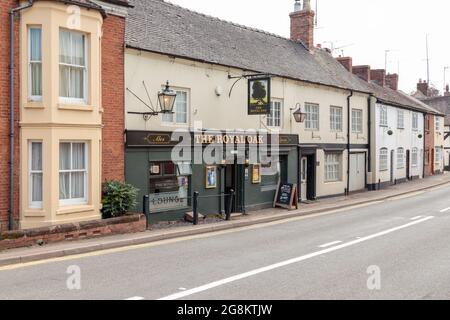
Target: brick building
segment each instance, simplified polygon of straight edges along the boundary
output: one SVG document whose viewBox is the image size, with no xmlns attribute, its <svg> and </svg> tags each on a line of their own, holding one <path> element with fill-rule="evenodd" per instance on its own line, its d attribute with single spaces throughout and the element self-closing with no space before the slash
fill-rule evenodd
<svg viewBox="0 0 450 320">
<path fill-rule="evenodd" d="M 124 44 L 125 20 L 129 0 L 37 0 L 33 1 L 1 0 L 0 5 L 0 51 L 0 91 L 0 230 L 35 227 L 83 220 L 99 216 L 102 181 L 114 179 L 124 180 L 124 149 L 123 145 L 124 117 Z M 78 164 L 84 172 L 76 174 L 74 158 L 69 170 L 61 170 L 62 149 L 70 147 L 72 159 L 76 148 L 80 148 L 84 164 Z M 11 46 L 10 23 L 14 15 L 13 86 L 13 114 L 11 108 L 10 50 Z M 59 43 L 68 39 L 71 45 L 61 49 Z M 58 51 L 71 47 L 72 52 L 60 53 L 58 62 Z M 84 52 L 78 51 L 76 44 L 82 44 Z M 68 62 L 63 58 L 72 58 L 72 65 Z M 84 200 L 78 203 L 75 198 Z M 10 156 L 14 148 L 14 157 Z M 67 194 L 61 198 L 61 192 Z"/>
</svg>

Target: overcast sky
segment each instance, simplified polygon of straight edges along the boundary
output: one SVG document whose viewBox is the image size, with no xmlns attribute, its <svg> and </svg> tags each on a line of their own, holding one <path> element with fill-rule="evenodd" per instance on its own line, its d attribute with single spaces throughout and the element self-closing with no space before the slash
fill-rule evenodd
<svg viewBox="0 0 450 320">
<path fill-rule="evenodd" d="M 385 50 L 391 50 L 388 54 L 388 72 L 394 73 L 400 71 L 400 89 L 408 93 L 414 91 L 419 78 L 427 79 L 426 56 L 426 35 L 429 34 L 430 70 L 430 80 L 441 92 L 444 87 L 444 67 L 450 66 L 450 17 L 450 1 L 436 0 L 318 0 L 318 26 L 315 32 L 315 42 L 328 47 L 341 48 L 334 51 L 335 57 L 342 54 L 353 57 L 354 64 L 368 64 L 375 68 L 385 68 Z M 261 29 L 284 36 L 289 38 L 289 14 L 293 9 L 295 0 L 168 0 L 171 2 L 190 9 L 244 25 Z M 447 83 L 450 82 L 450 68 L 447 72 Z M 312 5 L 315 9 L 316 0 L 311 0 Z"/>
</svg>

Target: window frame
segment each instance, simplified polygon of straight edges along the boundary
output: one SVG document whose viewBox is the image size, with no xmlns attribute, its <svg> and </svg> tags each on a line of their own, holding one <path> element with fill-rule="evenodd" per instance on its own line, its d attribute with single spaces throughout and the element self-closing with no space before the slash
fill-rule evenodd
<svg viewBox="0 0 450 320">
<path fill-rule="evenodd" d="M 411 166 L 415 168 L 418 167 L 419 163 L 419 149 L 415 147 L 411 149 Z"/>
<path fill-rule="evenodd" d="M 419 114 L 416 112 L 412 112 L 412 124 L 411 124 L 413 132 L 414 131 L 418 131 L 419 129 Z"/>
<path fill-rule="evenodd" d="M 396 155 L 397 164 L 396 168 L 399 169 L 404 169 L 405 167 L 405 149 L 401 147 L 399 148 L 397 148 Z"/>
<path fill-rule="evenodd" d="M 364 110 L 355 108 L 353 109 L 352 110 L 352 133 L 360 134 L 363 133 L 363 111 Z M 355 113 L 358 114 L 359 114 L 359 119 L 357 116 L 356 119 L 360 120 L 357 122 L 355 122 L 355 116 L 354 118 Z"/>
<path fill-rule="evenodd" d="M 273 99 L 272 100 L 270 104 L 270 108 L 269 113 L 266 118 L 266 125 L 271 128 L 280 129 L 281 129 L 283 125 L 282 121 L 283 117 L 282 113 L 283 107 L 283 100 Z M 279 104 L 278 119 L 274 116 L 275 114 L 276 116 L 275 108 L 275 104 Z M 279 124 L 280 125 L 275 125 L 277 120 L 278 120 Z M 272 124 L 269 123 L 272 122 Z"/>
<path fill-rule="evenodd" d="M 28 161 L 29 165 L 28 166 L 28 183 L 29 203 L 28 207 L 31 209 L 43 209 L 43 199 L 44 195 L 43 190 L 43 181 L 44 177 L 43 166 L 44 162 L 43 161 L 44 156 L 43 151 L 43 140 L 28 140 L 28 154 L 29 152 Z M 42 174 L 42 201 L 33 201 L 33 189 L 32 176 L 35 174 Z M 33 170 L 32 165 L 33 161 L 32 157 L 33 155 L 32 151 L 32 147 L 34 143 L 41 143 L 41 170 Z"/>
<path fill-rule="evenodd" d="M 387 106 L 381 105 L 380 106 L 380 126 L 383 127 L 388 127 L 388 113 Z"/>
<path fill-rule="evenodd" d="M 342 152 L 329 152 L 325 151 L 324 158 L 325 158 L 324 165 L 324 178 L 325 183 L 330 183 L 341 182 L 342 180 Z M 336 160 L 329 162 L 329 156 L 336 156 L 338 160 Z M 331 178 L 330 177 L 331 174 L 336 175 Z M 329 171 L 332 167 L 333 171 Z M 333 170 L 336 169 L 337 167 L 337 170 Z"/>
<path fill-rule="evenodd" d="M 441 147 L 435 147 L 434 162 L 435 165 L 439 165 L 440 166 L 442 162 L 443 154 L 443 148 Z M 439 154 L 439 158 L 438 156 Z"/>
<path fill-rule="evenodd" d="M 61 36 L 61 32 L 67 32 L 71 34 L 75 34 L 74 33 L 82 35 L 84 40 L 84 54 L 85 66 L 76 65 L 74 64 L 62 63 L 60 58 L 61 52 L 61 45 L 59 42 L 58 69 L 58 77 L 59 81 L 58 94 L 59 102 L 63 104 L 88 105 L 89 101 L 89 62 L 90 58 L 89 53 L 89 37 L 87 33 L 63 28 L 59 28 L 58 39 L 60 43 Z M 61 84 L 61 78 L 60 74 L 61 66 L 65 66 L 71 68 L 76 68 L 80 69 L 83 68 L 83 80 L 84 78 L 83 88 L 84 98 L 62 97 L 60 96 Z"/>
<path fill-rule="evenodd" d="M 305 122 L 305 130 L 312 131 L 319 131 L 320 129 L 320 106 L 319 104 L 311 103 L 307 102 L 306 104 L 305 102 L 305 111 L 306 115 Z M 318 115 L 316 120 L 312 120 L 311 118 L 313 114 L 312 109 L 309 108 L 312 108 L 318 111 L 313 113 Z M 311 127 L 310 124 L 315 124 L 316 121 L 317 123 L 317 127 Z M 310 109 L 309 113 L 308 109 Z"/>
<path fill-rule="evenodd" d="M 28 37 L 28 57 L 27 61 L 28 65 L 28 100 L 32 102 L 41 102 L 43 93 L 43 66 L 42 43 L 42 25 L 29 25 L 27 29 Z M 41 38 L 40 49 L 41 61 L 31 61 L 31 30 L 36 29 L 40 30 Z M 41 95 L 32 95 L 33 90 L 32 83 L 32 64 L 41 64 L 41 80 L 40 78 L 41 86 Z"/>
<path fill-rule="evenodd" d="M 397 109 L 397 128 L 400 129 L 405 129 L 405 114 L 404 110 L 400 109 Z M 401 117 L 400 116 L 401 113 Z M 400 120 L 401 119 L 401 122 Z"/>
<path fill-rule="evenodd" d="M 59 162 L 58 164 L 59 168 L 58 175 L 58 181 L 61 173 L 69 173 L 84 172 L 84 197 L 80 198 L 60 199 L 61 195 L 59 190 L 59 202 L 60 206 L 83 205 L 87 205 L 89 197 L 89 188 L 88 190 L 89 182 L 88 184 L 89 176 L 89 143 L 86 141 L 68 140 L 70 141 L 61 140 L 59 142 L 59 146 L 64 143 L 70 143 L 71 146 L 70 151 L 70 164 L 72 169 L 73 163 L 73 144 L 84 144 L 85 154 L 85 169 L 83 170 L 79 169 L 61 170 Z M 72 191 L 71 178 L 70 178 L 69 183 L 69 193 L 71 197 Z M 61 154 L 59 150 L 59 157 L 61 157 Z M 71 177 L 71 173 L 69 176 Z M 60 184 L 59 189 L 60 191 Z"/>
<path fill-rule="evenodd" d="M 379 160 L 379 171 L 381 172 L 388 171 L 389 169 L 389 152 L 388 148 L 383 148 L 379 149 L 378 162 Z M 384 151 L 387 153 L 383 154 L 383 152 Z M 384 155 L 385 157 L 385 164 L 384 161 Z"/>
<path fill-rule="evenodd" d="M 331 105 L 330 108 L 330 130 L 333 132 L 343 132 L 343 108 L 338 106 Z M 340 111 L 337 114 L 336 111 Z M 335 111 L 333 114 L 333 110 Z"/>
<path fill-rule="evenodd" d="M 184 126 L 188 126 L 190 121 L 190 90 L 188 89 L 177 88 L 173 88 L 173 90 L 177 95 L 178 98 L 178 92 L 181 92 L 186 94 L 186 122 L 177 122 L 177 97 L 175 100 L 173 109 L 173 113 L 166 114 L 162 114 L 161 117 L 161 122 L 163 125 L 172 126 L 180 125 Z M 168 114 L 172 117 L 172 121 L 166 121 L 165 118 Z"/>
<path fill-rule="evenodd" d="M 437 132 L 438 134 L 441 129 L 441 125 L 440 118 L 436 116 L 435 119 L 435 128 L 436 134 Z"/>
</svg>

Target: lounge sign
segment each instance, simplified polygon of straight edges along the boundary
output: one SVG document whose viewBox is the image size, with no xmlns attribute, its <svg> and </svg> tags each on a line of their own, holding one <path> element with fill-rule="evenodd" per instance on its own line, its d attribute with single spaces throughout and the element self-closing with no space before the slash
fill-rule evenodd
<svg viewBox="0 0 450 320">
<path fill-rule="evenodd" d="M 253 78 L 248 80 L 248 115 L 265 115 L 270 113 L 271 84 L 270 76 L 266 78 Z"/>
</svg>

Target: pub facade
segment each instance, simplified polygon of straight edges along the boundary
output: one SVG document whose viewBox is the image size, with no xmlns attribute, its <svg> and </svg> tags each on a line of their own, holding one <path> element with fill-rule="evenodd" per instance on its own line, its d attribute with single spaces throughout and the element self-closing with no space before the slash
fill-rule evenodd
<svg viewBox="0 0 450 320">
<path fill-rule="evenodd" d="M 205 215 L 223 213 L 228 209 L 227 195 L 234 189 L 235 195 L 231 211 L 243 213 L 272 206 L 279 183 L 296 184 L 298 201 L 307 201 L 365 190 L 367 182 L 366 172 L 369 150 L 369 92 L 363 81 L 347 71 L 326 51 L 319 48 L 309 48 L 302 42 L 284 38 L 209 17 L 160 1 L 135 0 L 127 21 L 125 64 L 126 109 L 125 114 L 126 134 L 125 179 L 140 190 L 139 198 L 150 195 L 151 221 L 180 219 L 185 212 L 192 211 L 191 197 L 195 191 L 200 193 L 199 212 Z M 249 106 L 252 79 L 270 79 L 270 106 L 266 113 L 256 113 Z M 166 86 L 168 80 L 170 88 L 176 95 L 172 113 L 160 113 L 161 103 L 158 95 Z M 187 158 L 177 159 L 180 131 L 190 138 L 183 144 L 190 147 Z M 296 117 L 299 113 L 304 117 L 299 122 Z M 304 19 L 295 14 L 291 19 Z M 141 202 L 135 210 L 143 210 Z M 282 55 L 274 47 L 284 51 Z"/>
</svg>

